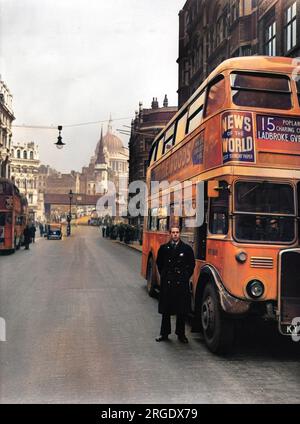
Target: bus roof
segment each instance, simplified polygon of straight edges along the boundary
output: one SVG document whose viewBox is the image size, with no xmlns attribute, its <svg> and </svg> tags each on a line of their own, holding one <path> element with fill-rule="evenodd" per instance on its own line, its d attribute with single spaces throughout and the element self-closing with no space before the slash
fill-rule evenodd
<svg viewBox="0 0 300 424">
<path fill-rule="evenodd" d="M 290 73 L 294 70 L 297 65 L 295 63 L 295 58 L 286 57 L 270 56 L 246 56 L 242 57 L 236 57 L 225 60 L 212 71 L 209 77 L 211 79 L 221 72 L 228 69 L 236 69 L 256 71 L 260 71 Z"/>
<path fill-rule="evenodd" d="M 277 73 L 290 74 L 297 68 L 297 63 L 300 67 L 300 60 L 288 57 L 270 56 L 261 56 L 258 55 L 254 56 L 247 56 L 230 58 L 225 60 L 216 67 L 201 84 L 198 88 L 182 106 L 178 111 L 154 139 L 152 146 L 156 143 L 157 139 L 159 139 L 169 125 L 177 119 L 177 118 L 188 105 L 202 90 L 208 83 L 221 73 L 227 70 L 236 70 Z"/>
<path fill-rule="evenodd" d="M 19 189 L 18 188 L 13 181 L 7 178 L 1 177 L 0 178 L 0 184 L 4 185 L 2 184 L 4 183 L 6 187 L 6 189 L 8 188 L 10 192 L 5 194 L 13 195 L 14 194 L 20 195 Z M 3 194 L 2 192 L 1 194 Z"/>
<path fill-rule="evenodd" d="M 201 90 L 212 80 L 221 73 L 227 70 L 236 70 L 277 73 L 289 74 L 293 72 L 297 66 L 295 62 L 295 58 L 286 57 L 262 56 L 245 56 L 243 57 L 236 57 L 228 59 L 224 61 L 216 67 L 202 83 L 199 87 L 182 106 L 179 112 L 190 102 L 192 98 L 196 97 Z M 298 62 L 300 66 L 300 61 Z"/>
<path fill-rule="evenodd" d="M 15 185 L 13 181 L 7 178 L 1 177 L 0 178 L 0 182 L 5 182 L 10 185 L 13 186 Z"/>
</svg>

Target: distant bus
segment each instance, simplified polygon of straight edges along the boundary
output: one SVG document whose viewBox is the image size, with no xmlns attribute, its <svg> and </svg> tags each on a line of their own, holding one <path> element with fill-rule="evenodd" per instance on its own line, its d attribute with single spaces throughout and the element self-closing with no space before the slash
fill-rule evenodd
<svg viewBox="0 0 300 424">
<path fill-rule="evenodd" d="M 99 219 L 98 214 L 96 210 L 93 210 L 91 213 L 90 218 L 88 222 L 89 222 L 89 225 L 94 226 L 98 226 L 99 224 Z"/>
<path fill-rule="evenodd" d="M 213 352 L 220 352 L 229 348 L 233 341 L 236 320 L 257 316 L 277 323 L 280 333 L 292 336 L 300 329 L 295 323 L 300 315 L 300 250 L 299 246 L 300 232 L 300 81 L 292 77 L 296 67 L 291 58 L 253 56 L 226 60 L 215 69 L 155 139 L 151 149 L 147 174 L 148 191 L 152 181 L 184 182 L 191 181 L 194 187 L 191 200 L 194 205 L 197 185 L 204 186 L 204 222 L 196 228 L 187 227 L 185 212 L 180 216 L 175 216 L 176 188 L 171 196 L 169 215 L 166 207 L 162 207 L 163 189 L 155 196 L 160 207 L 150 205 L 144 225 L 142 261 L 142 274 L 147 280 L 147 286 L 150 296 L 159 288 L 159 277 L 156 266 L 158 247 L 169 239 L 168 230 L 177 221 L 182 231 L 182 238 L 192 246 L 196 257 L 196 264 L 192 284 L 195 325 L 202 329 L 207 346 Z M 148 200 L 155 200 L 153 195 Z"/>
<path fill-rule="evenodd" d="M 28 203 L 26 197 L 20 193 L 18 188 L 9 179 L 0 178 L 0 250 L 4 250 L 13 252 L 21 247 L 23 240 L 23 232 L 27 223 L 28 207 Z"/>
</svg>

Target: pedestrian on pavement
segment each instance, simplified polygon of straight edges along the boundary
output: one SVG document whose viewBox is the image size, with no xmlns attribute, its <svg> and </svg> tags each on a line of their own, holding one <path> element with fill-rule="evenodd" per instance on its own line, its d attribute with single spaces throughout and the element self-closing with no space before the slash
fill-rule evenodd
<svg viewBox="0 0 300 424">
<path fill-rule="evenodd" d="M 123 242 L 125 231 L 125 227 L 123 223 L 121 222 L 118 229 L 118 233 L 120 241 Z"/>
<path fill-rule="evenodd" d="M 44 230 L 43 225 L 42 223 L 39 223 L 39 229 L 41 238 L 43 235 Z"/>
<path fill-rule="evenodd" d="M 189 280 L 193 273 L 195 265 L 194 253 L 191 247 L 180 239 L 180 230 L 178 226 L 174 226 L 170 228 L 170 238 L 169 242 L 160 246 L 157 258 L 157 265 L 160 276 L 161 286 L 160 284 L 159 308 L 159 312 L 162 316 L 160 336 L 155 340 L 159 342 L 168 340 L 168 336 L 171 332 L 171 315 L 176 315 L 176 328 L 175 333 L 178 337 L 178 340 L 183 343 L 189 343 L 185 333 L 185 323 L 187 314 L 190 312 L 191 304 L 191 296 Z"/>
<path fill-rule="evenodd" d="M 30 228 L 30 234 L 31 240 L 34 244 L 35 242 L 35 238 L 36 228 L 34 224 L 32 224 Z"/>
<path fill-rule="evenodd" d="M 102 227 L 102 237 L 105 237 L 106 230 L 106 226 L 104 224 Z"/>
<path fill-rule="evenodd" d="M 28 225 L 26 225 L 26 226 L 23 233 L 24 237 L 24 242 L 25 250 L 29 250 L 29 245 L 31 241 L 31 234 L 30 229 Z"/>
</svg>

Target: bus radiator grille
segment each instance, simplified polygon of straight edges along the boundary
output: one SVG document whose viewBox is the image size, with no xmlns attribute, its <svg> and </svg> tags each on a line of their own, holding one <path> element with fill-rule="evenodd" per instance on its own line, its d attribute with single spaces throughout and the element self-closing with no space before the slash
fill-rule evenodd
<svg viewBox="0 0 300 424">
<path fill-rule="evenodd" d="M 273 269 L 273 258 L 269 257 L 251 257 L 250 260 L 250 266 L 253 268 L 260 268 Z"/>
</svg>

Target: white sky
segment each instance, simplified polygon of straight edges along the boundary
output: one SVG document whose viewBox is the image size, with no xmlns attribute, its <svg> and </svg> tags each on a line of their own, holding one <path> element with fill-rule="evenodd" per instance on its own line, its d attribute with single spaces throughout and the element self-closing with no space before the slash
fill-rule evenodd
<svg viewBox="0 0 300 424">
<path fill-rule="evenodd" d="M 161 106 L 164 95 L 168 95 L 170 105 L 177 105 L 178 67 L 176 60 L 178 56 L 178 13 L 187 0 L 0 0 L 0 73 L 13 95 L 13 107 L 16 118 L 14 124 L 57 126 L 108 119 L 110 111 L 113 118 L 128 118 L 122 121 L 113 122 L 114 130 L 129 124 L 140 101 L 149 108 L 153 97 L 157 97 Z M 41 162 L 52 166 L 61 171 L 80 170 L 82 166 L 87 165 L 99 138 L 101 124 L 63 129 L 62 136 L 67 145 L 60 151 L 54 145 L 58 134 L 56 130 L 34 130 L 13 128 L 13 142 L 36 141 L 39 145 Z M 127 146 L 128 138 L 117 133 Z M 107 123 L 103 123 L 106 132 Z"/>
</svg>

